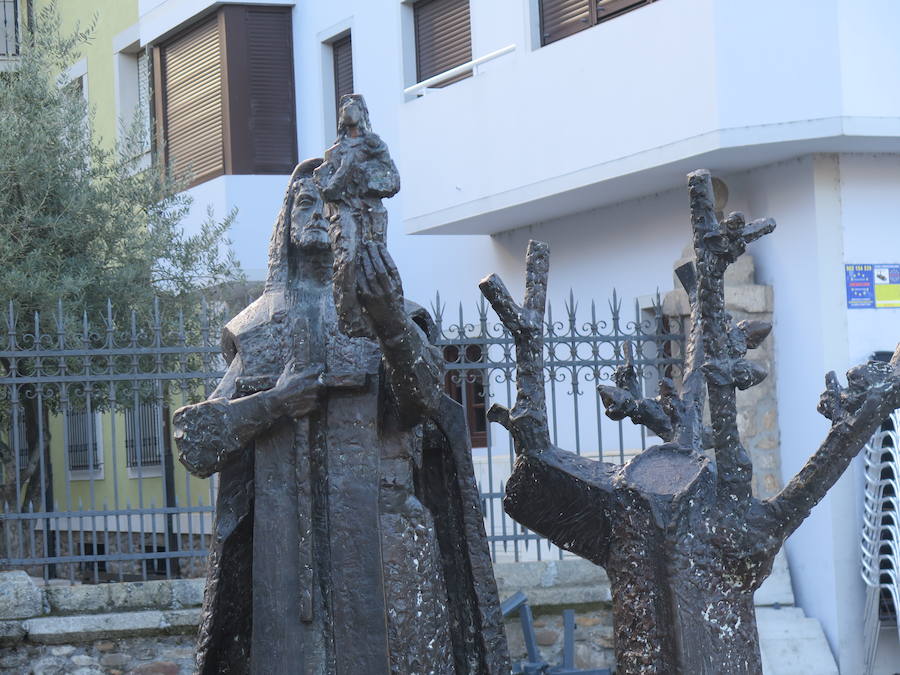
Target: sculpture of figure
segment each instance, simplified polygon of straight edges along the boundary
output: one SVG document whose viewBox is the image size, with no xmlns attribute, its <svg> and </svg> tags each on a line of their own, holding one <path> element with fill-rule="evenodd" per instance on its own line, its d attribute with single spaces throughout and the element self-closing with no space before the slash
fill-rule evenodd
<svg viewBox="0 0 900 675">
<path fill-rule="evenodd" d="M 611 582 L 617 672 L 625 674 L 758 675 L 762 670 L 753 595 L 771 571 L 778 550 L 835 482 L 889 413 L 900 405 L 900 344 L 890 364 L 871 362 L 850 369 L 844 388 L 830 372 L 818 410 L 833 422 L 826 438 L 801 471 L 776 496 L 762 501 L 751 494 L 752 464 L 737 429 L 736 391 L 755 386 L 767 375 L 763 367 L 745 356 L 768 336 L 770 323 L 734 320 L 725 309 L 724 271 L 742 254 L 749 243 L 775 230 L 770 218 L 746 223 L 742 214 L 732 213 L 720 223 L 715 211 L 711 175 L 703 170 L 688 175 L 695 261 L 675 270 L 691 300 L 691 327 L 686 350 L 684 381 L 680 393 L 669 379 L 661 379 L 658 397 L 644 398 L 630 351 L 626 346 L 626 363 L 615 369 L 614 386 L 601 385 L 598 390 L 610 419 L 628 418 L 656 433 L 664 442 L 642 451 L 624 466 L 590 460 L 552 445 L 548 428 L 543 375 L 543 322 L 549 266 L 549 247 L 533 240 L 527 251 L 525 304 L 517 305 L 497 275 L 482 280 L 481 289 L 515 339 L 517 356 L 517 399 L 511 410 L 495 404 L 487 416 L 509 429 L 518 456 L 506 488 L 504 510 L 526 527 L 606 569 Z M 707 400 L 711 425 L 703 424 Z"/>
<path fill-rule="evenodd" d="M 387 224 L 387 213 L 381 202 L 382 198 L 391 197 L 400 190 L 399 174 L 385 144 L 371 129 L 367 107 L 362 96 L 354 93 L 341 97 L 338 126 L 338 138 L 335 144 L 325 152 L 323 164 L 316 170 L 315 175 L 325 201 L 325 214 L 331 224 L 329 230 L 334 252 L 334 291 L 341 329 L 351 337 L 368 336 L 366 324 L 356 300 L 356 274 L 360 244 L 364 242 L 384 243 Z"/>
<path fill-rule="evenodd" d="M 342 287 L 337 294 L 349 293 L 377 341 L 340 332 L 332 287 L 332 255 L 314 170 L 323 160 L 306 160 L 294 171 L 270 242 L 268 277 L 263 295 L 230 322 L 223 333 L 223 351 L 230 368 L 209 400 L 175 412 L 174 424 L 182 461 L 196 475 L 221 474 L 198 653 L 199 673 L 319 673 L 356 675 L 390 673 L 505 673 L 510 668 L 462 409 L 442 392 L 442 359 L 425 334 L 434 328 L 426 312 L 404 305 L 398 276 L 379 236 L 361 244 L 358 230 L 338 232 L 356 252 L 347 262 L 355 288 Z M 342 170 L 367 180 L 367 154 L 361 152 Z M 357 228 L 356 215 L 333 213 L 332 228 Z M 355 197 L 336 201 L 337 209 L 353 208 Z M 383 211 L 372 208 L 371 227 L 378 227 Z"/>
</svg>

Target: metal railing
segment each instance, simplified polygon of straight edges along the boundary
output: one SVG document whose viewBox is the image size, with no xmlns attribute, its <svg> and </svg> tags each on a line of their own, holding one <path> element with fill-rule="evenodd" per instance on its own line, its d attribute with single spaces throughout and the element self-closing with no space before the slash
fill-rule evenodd
<svg viewBox="0 0 900 675">
<path fill-rule="evenodd" d="M 551 439 L 558 446 L 587 457 L 622 464 L 649 444 L 644 427 L 606 418 L 596 386 L 609 381 L 616 366 L 622 363 L 625 341 L 633 344 L 634 362 L 647 394 L 654 394 L 660 374 L 677 379 L 682 375 L 684 335 L 680 320 L 663 316 L 659 298 L 642 309 L 636 301 L 627 317 L 623 312 L 623 301 L 615 291 L 603 311 L 592 301 L 582 311 L 571 292 L 560 316 L 548 302 L 545 325 L 545 381 Z M 506 430 L 496 424 L 488 424 L 484 416 L 493 402 L 511 407 L 515 400 L 515 355 L 513 339 L 484 300 L 471 313 L 458 306 L 455 317 L 449 316 L 439 296 L 431 306 L 446 359 L 448 388 L 468 411 L 476 476 L 480 489 L 487 533 L 494 561 L 538 560 L 563 556 L 563 552 L 510 518 L 502 507 L 505 484 L 512 470 L 515 457 L 512 441 Z"/>
<path fill-rule="evenodd" d="M 18 0 L 0 0 L 0 57 L 10 57 L 19 55 L 20 43 L 20 32 Z"/>
<path fill-rule="evenodd" d="M 96 327 L 82 317 L 77 328 L 61 306 L 51 321 L 23 320 L 10 308 L 0 345 L 0 429 L 9 429 L 0 446 L 0 567 L 20 567 L 39 577 L 61 576 L 89 582 L 197 575 L 204 573 L 216 493 L 216 479 L 203 480 L 190 476 L 173 457 L 170 423 L 172 410 L 207 396 L 223 373 L 217 328 L 222 322 L 204 305 L 193 318 L 179 314 L 165 319 L 156 305 L 142 321 L 136 313 L 126 317 L 124 329 L 110 309 Z M 622 358 L 624 342 L 630 341 L 649 392 L 659 374 L 680 375 L 683 338 L 680 327 L 663 318 L 658 304 L 624 317 L 621 300 L 614 294 L 602 318 L 593 302 L 582 318 L 571 295 L 559 320 L 548 306 L 546 329 L 546 376 L 550 425 L 554 443 L 581 454 L 622 463 L 648 443 L 641 428 L 605 419 L 595 385 L 609 379 Z M 473 455 L 492 555 L 495 560 L 530 560 L 563 555 L 556 548 L 511 520 L 502 510 L 503 489 L 515 459 L 510 439 L 504 429 L 486 422 L 485 411 L 493 401 L 511 405 L 515 395 L 514 343 L 485 302 L 478 305 L 469 323 L 461 306 L 452 319 L 438 297 L 433 305 L 439 345 L 443 347 L 447 362 L 447 388 L 466 408 L 475 448 Z"/>
<path fill-rule="evenodd" d="M 435 75 L 404 89 L 404 93 L 408 96 L 419 95 L 423 95 L 427 89 L 436 87 L 438 85 L 459 76 L 470 72 L 476 75 L 478 66 L 516 50 L 516 45 L 512 44 L 499 49 Z"/>
<path fill-rule="evenodd" d="M 153 577 L 203 574 L 213 513 L 215 481 L 192 478 L 173 460 L 169 416 L 176 407 L 206 396 L 223 373 L 215 314 L 203 303 L 194 317 L 178 313 L 167 317 L 157 303 L 143 313 L 116 317 L 110 306 L 101 320 L 91 324 L 86 316 L 74 318 L 60 305 L 52 317 L 19 317 L 10 305 L 0 343 L 0 414 L 6 421 L 0 428 L 9 429 L 0 446 L 0 567 L 24 568 L 35 576 L 60 576 L 87 581 L 145 579 Z"/>
</svg>

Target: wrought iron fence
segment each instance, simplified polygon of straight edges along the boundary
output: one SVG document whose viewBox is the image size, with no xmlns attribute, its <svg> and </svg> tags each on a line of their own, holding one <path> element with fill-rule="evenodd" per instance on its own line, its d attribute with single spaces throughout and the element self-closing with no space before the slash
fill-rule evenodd
<svg viewBox="0 0 900 675">
<path fill-rule="evenodd" d="M 18 0 L 0 0 L 0 57 L 6 57 L 15 56 L 19 55 L 20 36 L 19 11 Z"/>
<path fill-rule="evenodd" d="M 85 315 L 75 322 L 60 304 L 53 317 L 18 317 L 11 304 L 5 316 L 5 340 L 0 337 L 0 419 L 5 433 L 0 434 L 0 508 L 0 566 L 24 568 L 37 577 L 61 576 L 91 582 L 200 574 L 204 568 L 216 489 L 215 481 L 192 478 L 173 460 L 169 418 L 175 408 L 206 395 L 222 375 L 217 314 L 203 303 L 194 316 L 161 313 L 158 302 L 142 317 L 136 312 L 117 318 L 110 306 L 102 320 L 92 324 Z"/>
<path fill-rule="evenodd" d="M 206 397 L 224 371 L 217 338 L 221 320 L 204 304 L 195 316 L 174 315 L 164 321 L 157 305 L 143 321 L 133 312 L 123 326 L 110 308 L 96 329 L 83 317 L 77 331 L 61 306 L 46 331 L 40 318 L 24 320 L 9 308 L 4 341 L 0 336 L 0 425 L 2 479 L 0 501 L 0 566 L 24 568 L 37 577 L 61 576 L 90 582 L 203 574 L 211 529 L 217 481 L 193 478 L 174 460 L 169 417 L 180 405 Z M 682 368 L 682 326 L 662 316 L 658 301 L 626 318 L 615 292 L 602 316 L 593 302 L 582 316 L 571 294 L 560 320 L 548 306 L 545 351 L 549 415 L 554 443 L 584 455 L 621 463 L 647 444 L 643 429 L 604 418 L 595 385 L 610 378 L 628 340 L 634 345 L 635 363 L 650 393 L 659 374 L 678 377 Z M 477 306 L 470 322 L 461 306 L 452 318 L 438 296 L 433 306 L 438 335 L 447 363 L 446 387 L 466 408 L 488 535 L 494 560 L 539 559 L 563 554 L 513 521 L 502 510 L 503 489 L 515 458 L 506 430 L 486 423 L 485 411 L 493 401 L 511 405 L 515 396 L 515 359 L 512 339 L 485 302 Z"/>
<path fill-rule="evenodd" d="M 614 463 L 623 463 L 648 445 L 644 427 L 605 418 L 596 386 L 610 380 L 616 366 L 623 362 L 625 342 L 633 344 L 634 363 L 647 394 L 654 394 L 660 374 L 677 380 L 682 373 L 684 336 L 680 318 L 664 316 L 658 296 L 644 306 L 635 300 L 632 313 L 624 314 L 622 300 L 615 291 L 602 311 L 593 300 L 582 311 L 572 292 L 564 303 L 562 316 L 555 315 L 552 303 L 547 306 L 544 341 L 546 394 L 552 443 L 581 455 Z M 509 518 L 502 506 L 505 483 L 511 472 L 515 458 L 512 440 L 504 428 L 486 423 L 485 413 L 493 402 L 511 406 L 515 400 L 515 355 L 513 339 L 485 301 L 478 303 L 473 316 L 460 305 L 452 318 L 438 295 L 432 306 L 439 333 L 438 343 L 444 347 L 448 391 L 466 407 L 472 440 L 474 465 L 481 492 L 485 523 L 493 559 L 514 561 L 561 557 L 563 552 Z"/>
</svg>

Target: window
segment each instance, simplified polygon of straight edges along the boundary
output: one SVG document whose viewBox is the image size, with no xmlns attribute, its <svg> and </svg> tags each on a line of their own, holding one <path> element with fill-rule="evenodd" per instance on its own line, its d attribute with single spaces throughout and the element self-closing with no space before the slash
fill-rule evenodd
<svg viewBox="0 0 900 675">
<path fill-rule="evenodd" d="M 180 175 L 190 173 L 192 186 L 222 174 L 290 174 L 297 160 L 292 49 L 291 8 L 280 7 L 227 5 L 207 19 L 163 43 L 154 51 L 155 109 L 158 139 L 164 160 Z"/>
<path fill-rule="evenodd" d="M 472 60 L 470 15 L 469 10 L 469 0 L 421 0 L 414 4 L 415 45 L 417 81 L 420 82 Z M 470 76 L 470 72 L 440 83 L 435 87 L 442 87 Z"/>
<path fill-rule="evenodd" d="M 12 420 L 9 420 L 8 435 L 6 439 L 6 444 L 10 454 L 10 465 L 15 468 L 15 458 L 12 454 L 18 442 L 18 463 L 20 472 L 24 472 L 27 467 L 31 457 L 26 434 L 25 414 L 20 410 L 18 416 L 17 428 L 18 438 L 14 436 L 14 426 Z M 6 481 L 6 475 L 3 473 L 3 480 Z"/>
<path fill-rule="evenodd" d="M 353 77 L 352 46 L 350 33 L 332 43 L 335 101 L 335 112 L 339 111 L 341 96 L 354 92 Z"/>
<path fill-rule="evenodd" d="M 447 368 L 445 375 L 445 391 L 464 407 L 472 447 L 487 447 L 487 434 L 486 405 L 482 348 L 478 345 L 449 345 L 444 348 L 444 358 L 446 363 L 463 367 L 461 368 Z"/>
<path fill-rule="evenodd" d="M 68 446 L 69 467 L 71 471 L 99 470 L 102 464 L 98 443 L 98 427 L 96 414 L 90 414 L 84 411 L 78 412 L 69 411 L 66 417 L 66 423 Z"/>
<path fill-rule="evenodd" d="M 0 0 L 0 57 L 18 56 L 20 40 L 18 15 L 18 0 Z"/>
<path fill-rule="evenodd" d="M 116 81 L 118 128 L 121 150 L 133 158 L 142 160 L 139 165 L 142 169 L 149 165 L 152 142 L 152 108 L 150 78 L 151 74 L 151 59 L 147 50 L 140 47 L 135 26 L 114 37 L 114 49 L 118 41 L 120 47 L 115 55 L 114 70 Z"/>
<path fill-rule="evenodd" d="M 541 45 L 544 46 L 619 15 L 656 0 L 540 0 Z"/>
<path fill-rule="evenodd" d="M 10 427 L 9 444 L 10 450 L 13 450 L 17 441 L 18 444 L 19 464 L 20 470 L 24 470 L 27 466 L 30 459 L 30 450 L 28 445 L 25 415 L 21 411 L 18 416 L 16 427 L 16 436 L 13 432 L 13 424 L 10 420 Z"/>
<path fill-rule="evenodd" d="M 161 466 L 162 460 L 160 439 L 157 433 L 158 423 L 162 415 L 162 409 L 156 404 L 140 404 L 135 408 L 125 410 L 125 433 L 126 459 L 128 467 L 136 467 Z"/>
<path fill-rule="evenodd" d="M 80 111 L 84 132 L 87 136 L 91 133 L 88 110 L 88 94 L 89 86 L 87 68 L 87 59 L 81 59 L 70 67 L 65 72 L 60 82 L 64 91 L 76 100 L 81 99 L 83 106 Z"/>
<path fill-rule="evenodd" d="M 141 138 L 142 146 L 141 150 L 145 153 L 151 152 L 152 126 L 151 127 L 152 111 L 150 77 L 150 58 L 149 53 L 145 50 L 138 53 L 136 61 L 137 81 L 137 94 L 136 113 L 139 117 L 142 128 L 142 134 Z"/>
</svg>

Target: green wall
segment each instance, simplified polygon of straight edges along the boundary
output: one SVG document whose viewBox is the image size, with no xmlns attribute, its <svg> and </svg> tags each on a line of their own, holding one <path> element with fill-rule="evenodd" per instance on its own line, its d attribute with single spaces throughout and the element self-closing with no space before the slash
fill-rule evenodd
<svg viewBox="0 0 900 675">
<path fill-rule="evenodd" d="M 81 55 L 87 62 L 88 100 L 94 110 L 94 130 L 97 139 L 109 147 L 114 147 L 118 125 L 116 103 L 116 89 L 114 73 L 114 60 L 113 41 L 116 36 L 138 23 L 138 0 L 57 0 L 57 6 L 62 22 L 62 30 L 64 34 L 70 33 L 79 25 L 82 29 L 97 19 L 92 41 L 81 49 Z M 35 13 L 48 4 L 51 0 L 35 0 Z"/>
</svg>

